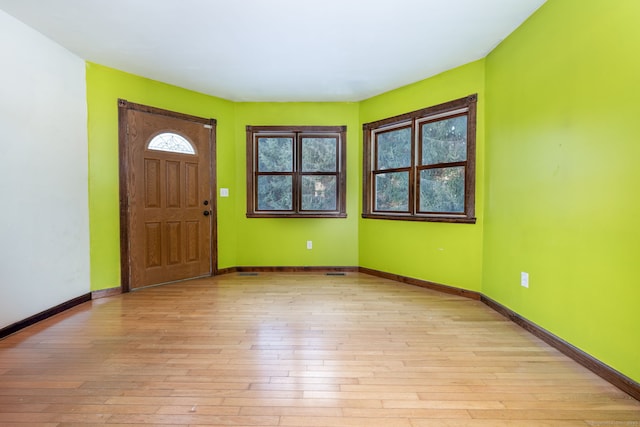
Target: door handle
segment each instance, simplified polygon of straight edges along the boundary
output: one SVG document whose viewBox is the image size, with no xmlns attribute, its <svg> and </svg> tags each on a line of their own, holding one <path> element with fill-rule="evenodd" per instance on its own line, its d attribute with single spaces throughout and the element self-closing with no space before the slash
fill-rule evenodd
<svg viewBox="0 0 640 427">
<path fill-rule="evenodd" d="M 207 210 L 206 209 L 203 213 L 204 216 L 209 216 L 211 213 L 211 211 Z"/>
</svg>

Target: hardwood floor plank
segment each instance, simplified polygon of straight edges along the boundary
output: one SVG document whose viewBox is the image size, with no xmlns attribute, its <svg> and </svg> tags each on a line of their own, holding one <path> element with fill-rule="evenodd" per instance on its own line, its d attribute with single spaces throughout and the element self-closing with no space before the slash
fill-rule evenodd
<svg viewBox="0 0 640 427">
<path fill-rule="evenodd" d="M 124 423 L 154 425 L 161 424 L 168 424 L 173 425 L 177 424 L 190 425 L 241 426 L 278 426 L 280 422 L 280 417 L 274 416 L 254 416 L 232 415 L 202 415 L 196 413 L 192 414 L 182 414 L 178 415 L 166 414 L 144 415 L 145 414 L 131 415 L 116 415 L 109 417 L 108 424 L 120 424 Z"/>
<path fill-rule="evenodd" d="M 368 427 L 382 424 L 380 418 L 372 417 L 306 417 L 282 416 L 280 426 L 298 426 L 321 427 Z M 409 419 L 405 418 L 384 418 L 384 427 L 412 427 Z"/>
<path fill-rule="evenodd" d="M 340 407 L 323 407 L 307 406 L 303 407 L 297 406 L 261 406 L 259 407 L 245 407 L 241 408 L 241 415 L 269 415 L 283 417 L 281 416 L 300 417 L 342 417 L 344 410 Z"/>
<path fill-rule="evenodd" d="M 184 406 L 174 405 L 160 407 L 156 412 L 158 414 L 168 414 L 172 415 L 189 414 L 197 413 L 201 415 L 221 415 L 225 416 L 232 415 L 234 416 L 239 415 L 269 415 L 267 414 L 252 414 L 240 413 L 241 408 L 239 407 L 212 405 L 199 405 L 188 405 Z"/>
<path fill-rule="evenodd" d="M 39 425 L 47 427 L 152 425 L 157 426 L 368 426 L 563 427 L 609 425 L 640 426 L 640 403 L 509 321 L 480 302 L 359 273 L 329 277 L 317 272 L 261 273 L 257 276 L 227 275 L 155 287 L 85 303 L 0 340 L 0 426 Z"/>
<path fill-rule="evenodd" d="M 415 401 L 407 400 L 383 400 L 383 407 L 387 409 L 395 409 L 400 408 L 405 409 L 409 408 L 432 409 L 449 409 L 460 410 L 483 409 L 505 409 L 505 404 L 500 401 L 484 399 L 466 400 L 459 399 L 461 400 L 419 400 Z"/>
<path fill-rule="evenodd" d="M 9 412 L 0 412 L 0 425 L 5 425 L 11 423 L 28 423 L 32 424 L 47 423 L 54 422 L 56 414 L 50 413 L 40 412 L 42 411 L 34 412 L 15 412 L 11 411 Z"/>
<path fill-rule="evenodd" d="M 18 413 L 43 412 L 44 409 L 48 407 L 48 405 L 43 403 L 24 403 L 19 401 L 15 401 L 11 403 L 0 403 L 0 414 L 5 413 L 13 412 Z"/>
<path fill-rule="evenodd" d="M 467 420 L 451 419 L 435 419 L 431 418 L 421 419 L 414 418 L 412 421 L 412 427 L 587 427 L 590 425 L 583 421 L 563 420 L 498 420 L 494 419 L 486 420 L 471 419 Z"/>
<path fill-rule="evenodd" d="M 41 412 L 46 412 L 60 414 L 153 414 L 159 411 L 159 406 L 146 405 L 124 404 L 119 405 L 115 404 L 104 404 L 100 405 L 82 404 L 68 404 L 70 403 L 60 404 L 49 404 Z"/>
<path fill-rule="evenodd" d="M 1 425 L 4 427 L 25 427 L 25 425 L 29 425 L 27 423 L 17 422 L 16 423 L 12 422 L 5 422 Z M 38 423 L 37 426 L 40 427 L 60 427 L 60 423 Z"/>
<path fill-rule="evenodd" d="M 575 405 L 570 409 L 547 409 L 546 405 L 543 407 L 539 407 L 535 409 L 506 409 L 497 411 L 495 410 L 469 410 L 470 415 L 474 418 L 490 419 L 495 420 L 503 419 L 522 420 L 583 420 L 588 424 L 598 424 L 608 422 L 615 425 L 626 424 L 627 421 L 632 424 L 640 422 L 640 411 L 635 410 L 590 410 L 581 406 L 578 410 Z"/>
</svg>

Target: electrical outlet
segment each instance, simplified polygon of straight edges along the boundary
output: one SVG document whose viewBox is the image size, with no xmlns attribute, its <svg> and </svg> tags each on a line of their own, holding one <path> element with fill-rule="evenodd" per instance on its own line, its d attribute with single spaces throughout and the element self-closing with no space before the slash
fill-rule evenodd
<svg viewBox="0 0 640 427">
<path fill-rule="evenodd" d="M 521 272 L 521 278 L 520 283 L 522 287 L 529 288 L 529 273 L 525 272 Z"/>
<path fill-rule="evenodd" d="M 306 248 L 309 250 L 313 248 L 313 244 L 311 240 L 308 240 L 306 243 Z"/>
</svg>

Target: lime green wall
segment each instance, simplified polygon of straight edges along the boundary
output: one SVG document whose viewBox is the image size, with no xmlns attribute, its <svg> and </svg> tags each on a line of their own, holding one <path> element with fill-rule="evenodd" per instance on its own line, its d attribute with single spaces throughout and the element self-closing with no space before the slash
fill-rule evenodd
<svg viewBox="0 0 640 427">
<path fill-rule="evenodd" d="M 481 285 L 482 263 L 484 153 L 484 112 L 485 108 L 484 77 L 484 59 L 446 72 L 431 78 L 372 98 L 361 103 L 361 122 L 365 123 L 435 105 L 472 94 L 478 93 L 477 126 L 476 224 L 457 224 L 368 219 L 360 219 L 359 247 L 360 251 L 360 266 L 480 292 Z"/>
<path fill-rule="evenodd" d="M 637 381 L 640 377 L 640 222 L 640 193 L 637 188 L 640 181 L 638 130 L 640 58 L 637 53 L 640 42 L 640 2 L 633 0 L 603 1 L 551 0 L 487 57 L 486 150 L 486 196 L 483 293 Z M 530 272 L 530 289 L 520 287 L 520 271 Z"/>
<path fill-rule="evenodd" d="M 238 147 L 238 157 L 236 165 L 236 188 L 234 189 L 237 199 L 236 223 L 238 228 L 238 241 L 242 243 L 242 249 L 237 252 L 238 266 L 358 266 L 358 225 L 360 185 L 359 164 L 358 154 L 361 149 L 360 126 L 358 104 L 354 103 L 237 103 L 236 108 L 236 119 L 235 136 Z M 347 125 L 347 218 L 337 219 L 270 219 L 246 218 L 246 125 Z M 306 240 L 313 241 L 313 249 L 306 250 Z"/>
<path fill-rule="evenodd" d="M 219 186 L 229 185 L 227 177 L 235 173 L 235 149 L 233 137 L 234 111 L 233 103 L 136 76 L 88 62 L 86 68 L 88 119 L 89 161 L 89 195 L 91 274 L 91 290 L 120 287 L 119 204 L 118 139 L 118 116 L 117 99 L 122 98 L 134 102 L 194 115 L 217 119 L 217 170 Z M 218 199 L 218 243 L 219 263 L 221 267 L 235 265 L 236 244 L 234 207 L 229 199 Z"/>
</svg>

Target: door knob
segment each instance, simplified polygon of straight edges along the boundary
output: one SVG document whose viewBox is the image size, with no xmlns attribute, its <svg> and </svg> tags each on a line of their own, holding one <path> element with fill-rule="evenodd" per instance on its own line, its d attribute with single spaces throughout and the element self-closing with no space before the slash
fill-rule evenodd
<svg viewBox="0 0 640 427">
<path fill-rule="evenodd" d="M 204 216 L 208 216 L 212 213 L 208 210 L 206 210 L 203 212 Z"/>
</svg>

